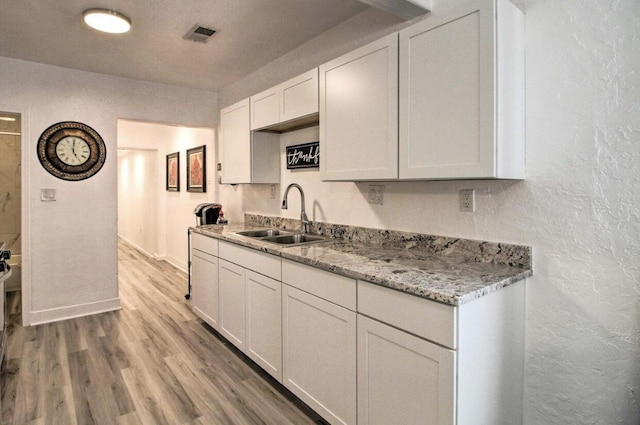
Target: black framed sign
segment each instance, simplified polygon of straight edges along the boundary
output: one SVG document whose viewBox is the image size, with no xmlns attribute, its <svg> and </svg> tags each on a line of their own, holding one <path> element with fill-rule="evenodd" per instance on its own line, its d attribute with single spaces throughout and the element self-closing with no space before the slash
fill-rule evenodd
<svg viewBox="0 0 640 425">
<path fill-rule="evenodd" d="M 286 146 L 287 169 L 316 168 L 319 168 L 320 155 L 319 146 L 319 141 L 318 141 L 308 143 L 290 146 Z"/>
</svg>

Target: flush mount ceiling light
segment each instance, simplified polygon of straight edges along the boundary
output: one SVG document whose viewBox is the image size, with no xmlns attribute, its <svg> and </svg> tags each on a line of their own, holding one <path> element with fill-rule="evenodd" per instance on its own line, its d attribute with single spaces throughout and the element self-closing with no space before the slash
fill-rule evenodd
<svg viewBox="0 0 640 425">
<path fill-rule="evenodd" d="M 129 31 L 131 27 L 131 22 L 129 18 L 118 12 L 106 9 L 89 9 L 84 12 L 83 15 L 84 22 L 89 26 L 99 31 L 118 34 L 121 33 L 125 33 Z"/>
</svg>

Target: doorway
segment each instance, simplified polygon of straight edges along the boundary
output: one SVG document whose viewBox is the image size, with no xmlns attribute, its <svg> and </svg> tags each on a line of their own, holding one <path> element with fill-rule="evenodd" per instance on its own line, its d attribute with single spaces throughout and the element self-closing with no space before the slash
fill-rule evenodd
<svg viewBox="0 0 640 425">
<path fill-rule="evenodd" d="M 22 165 L 21 157 L 22 147 L 22 117 L 20 113 L 0 111 L 0 243 L 4 243 L 6 249 L 11 250 L 11 257 L 8 262 L 12 269 L 12 275 L 5 283 L 5 291 L 10 292 L 21 290 L 22 248 Z"/>
</svg>

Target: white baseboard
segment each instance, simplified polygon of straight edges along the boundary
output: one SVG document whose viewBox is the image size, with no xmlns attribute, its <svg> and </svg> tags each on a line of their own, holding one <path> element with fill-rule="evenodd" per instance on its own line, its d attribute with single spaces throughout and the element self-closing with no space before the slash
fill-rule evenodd
<svg viewBox="0 0 640 425">
<path fill-rule="evenodd" d="M 165 261 L 182 271 L 186 273 L 188 273 L 187 268 L 187 264 L 185 261 L 177 260 L 176 258 L 169 256 L 164 256 L 163 259 Z"/>
<path fill-rule="evenodd" d="M 30 312 L 30 325 L 36 325 L 54 322 L 101 313 L 118 310 L 121 309 L 119 297 L 113 299 L 105 300 L 86 304 L 82 304 L 54 309 L 35 311 Z"/>
<path fill-rule="evenodd" d="M 147 251 L 146 250 L 127 238 L 120 235 L 117 236 L 129 245 L 140 251 L 147 256 L 151 258 L 154 258 L 155 256 Z"/>
</svg>

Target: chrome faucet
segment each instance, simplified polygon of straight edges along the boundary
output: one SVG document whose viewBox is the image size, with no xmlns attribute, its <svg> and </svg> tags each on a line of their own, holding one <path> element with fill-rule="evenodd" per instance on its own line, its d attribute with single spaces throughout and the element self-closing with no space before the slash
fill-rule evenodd
<svg viewBox="0 0 640 425">
<path fill-rule="evenodd" d="M 301 195 L 301 219 L 300 217 L 301 225 L 301 233 L 304 234 L 308 233 L 310 221 L 308 219 L 305 210 L 305 199 L 303 190 L 300 185 L 296 183 L 291 183 L 286 189 L 283 198 L 282 202 L 281 209 L 288 209 L 288 193 L 291 188 L 294 187 L 298 189 Z"/>
</svg>

